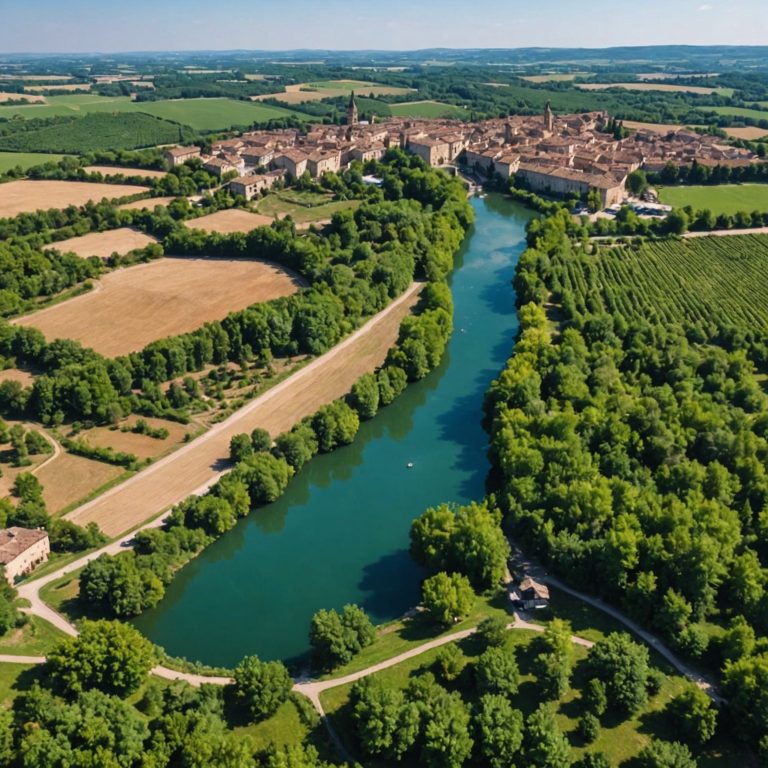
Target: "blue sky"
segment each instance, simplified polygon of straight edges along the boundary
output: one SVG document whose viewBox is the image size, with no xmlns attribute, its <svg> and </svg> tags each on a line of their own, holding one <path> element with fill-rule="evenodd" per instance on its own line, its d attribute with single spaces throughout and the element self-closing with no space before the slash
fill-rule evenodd
<svg viewBox="0 0 768 768">
<path fill-rule="evenodd" d="M 360 48 L 405 49 L 432 47 L 598 47 L 616 45 L 677 44 L 768 44 L 768 0 L 491 0 L 217 0 L 3 0 L 0 15 L 0 53 L 218 49 Z"/>
</svg>

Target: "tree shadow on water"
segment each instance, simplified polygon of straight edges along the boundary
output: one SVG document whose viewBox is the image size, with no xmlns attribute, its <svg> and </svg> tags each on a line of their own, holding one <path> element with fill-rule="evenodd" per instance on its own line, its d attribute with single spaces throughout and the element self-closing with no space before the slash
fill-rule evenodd
<svg viewBox="0 0 768 768">
<path fill-rule="evenodd" d="M 364 567 L 362 576 L 357 588 L 367 595 L 362 602 L 362 607 L 373 616 L 388 619 L 396 618 L 417 603 L 419 599 L 418 587 L 423 572 L 411 558 L 407 550 L 402 549 L 387 554 Z"/>
</svg>

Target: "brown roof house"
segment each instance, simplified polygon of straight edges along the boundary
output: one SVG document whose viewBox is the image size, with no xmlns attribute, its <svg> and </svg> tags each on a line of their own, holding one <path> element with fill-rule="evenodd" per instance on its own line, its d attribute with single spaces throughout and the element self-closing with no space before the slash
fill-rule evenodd
<svg viewBox="0 0 768 768">
<path fill-rule="evenodd" d="M 549 604 L 550 594 L 547 586 L 539 583 L 529 577 L 525 577 L 518 586 L 511 586 L 509 594 L 510 598 L 515 608 L 526 610 L 547 608 Z"/>
<path fill-rule="evenodd" d="M 37 565 L 47 560 L 50 553 L 49 538 L 47 532 L 41 529 L 29 529 L 17 527 L 0 530 L 0 563 L 4 568 L 5 577 L 12 584 L 20 577 L 29 572 Z"/>
</svg>

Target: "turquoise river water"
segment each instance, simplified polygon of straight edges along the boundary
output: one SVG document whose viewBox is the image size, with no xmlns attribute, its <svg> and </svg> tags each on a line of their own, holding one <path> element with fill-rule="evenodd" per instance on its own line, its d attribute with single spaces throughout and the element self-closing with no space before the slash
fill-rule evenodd
<svg viewBox="0 0 768 768">
<path fill-rule="evenodd" d="M 235 665 L 244 655 L 256 654 L 265 659 L 293 660 L 307 652 L 310 616 L 320 608 L 340 608 L 351 601 L 362 605 L 376 623 L 396 618 L 418 602 L 421 572 L 408 555 L 409 525 L 425 508 L 445 502 L 463 503 L 483 497 L 487 469 L 487 437 L 481 426 L 483 393 L 498 374 L 511 352 L 518 327 L 512 281 L 517 260 L 524 247 L 524 229 L 530 213 L 508 200 L 492 195 L 473 201 L 477 219 L 457 257 L 451 285 L 455 304 L 454 333 L 441 366 L 362 426 L 353 445 L 315 459 L 292 480 L 285 495 L 276 503 L 255 511 L 178 574 L 161 603 L 134 622 L 147 636 L 173 654 L 215 665 Z"/>
</svg>

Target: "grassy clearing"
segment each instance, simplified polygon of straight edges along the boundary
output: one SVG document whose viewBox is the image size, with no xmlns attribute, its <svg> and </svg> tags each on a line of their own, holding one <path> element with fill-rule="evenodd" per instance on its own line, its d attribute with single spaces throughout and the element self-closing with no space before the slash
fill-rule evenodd
<svg viewBox="0 0 768 768">
<path fill-rule="evenodd" d="M 740 211 L 751 212 L 755 210 L 768 211 L 768 185 L 762 184 L 740 184 L 736 185 L 667 187 L 660 190 L 660 198 L 662 202 L 677 207 L 692 206 L 695 210 L 702 209 L 709 209 L 716 214 L 734 214 Z"/>
<path fill-rule="evenodd" d="M 20 167 L 24 170 L 49 162 L 57 162 L 67 156 L 62 154 L 35 153 L 19 152 L 0 152 L 0 173 L 3 173 L 13 168 Z"/>
<path fill-rule="evenodd" d="M 30 688 L 35 680 L 41 680 L 42 671 L 39 665 L 27 665 L 11 663 L 0 663 L 0 704 L 4 706 L 9 707 L 17 696 Z"/>
<path fill-rule="evenodd" d="M 469 617 L 447 629 L 443 629 L 433 623 L 423 614 L 418 614 L 411 619 L 399 620 L 378 627 L 378 637 L 372 645 L 364 649 L 348 664 L 334 670 L 332 674 L 326 675 L 323 679 L 341 677 L 382 662 L 436 638 L 455 633 L 475 626 L 486 617 L 499 616 L 511 621 L 512 616 L 508 609 L 508 600 L 505 592 L 501 592 L 494 596 L 478 598 Z"/>
<path fill-rule="evenodd" d="M 33 656 L 44 655 L 66 635 L 46 621 L 36 616 L 29 616 L 27 622 L 21 627 L 12 630 L 0 638 L 0 654 L 24 656 Z"/>
<path fill-rule="evenodd" d="M 390 104 L 389 107 L 392 115 L 402 117 L 435 118 L 467 118 L 470 112 L 465 108 L 436 101 L 425 100 L 395 104 Z"/>
<path fill-rule="evenodd" d="M 639 83 L 626 82 L 622 83 L 580 83 L 575 86 L 582 90 L 593 91 L 614 89 L 621 89 L 631 91 L 640 91 L 674 93 L 690 93 L 700 95 L 718 95 L 730 98 L 734 92 L 734 88 L 717 88 L 653 82 L 645 82 Z"/>
<path fill-rule="evenodd" d="M 720 115 L 751 118 L 757 120 L 768 120 L 768 111 L 745 108 L 733 107 L 722 107 L 708 106 L 703 108 L 708 111 L 712 111 Z"/>
<path fill-rule="evenodd" d="M 589 75 L 589 72 L 575 72 L 571 73 L 561 73 L 545 74 L 525 76 L 520 79 L 539 84 L 549 82 L 568 82 L 572 81 L 577 77 L 585 77 Z"/>
<path fill-rule="evenodd" d="M 307 224 L 330 220 L 334 213 L 344 210 L 353 209 L 359 206 L 360 202 L 356 200 L 336 201 L 331 201 L 310 206 L 287 201 L 274 195 L 268 195 L 257 203 L 255 209 L 259 214 L 271 217 L 276 216 L 280 218 L 290 216 L 296 224 Z"/>
<path fill-rule="evenodd" d="M 10 117 L 20 115 L 26 118 L 60 116 L 74 116 L 97 112 L 107 112 L 144 113 L 190 126 L 195 130 L 208 131 L 223 129 L 236 125 L 243 125 L 291 116 L 310 119 L 297 112 L 267 105 L 225 98 L 168 100 L 152 102 L 133 102 L 127 97 L 104 97 L 86 94 L 50 97 L 47 105 L 11 106 L 0 106 L 0 117 Z"/>
<path fill-rule="evenodd" d="M 273 716 L 258 723 L 233 728 L 234 734 L 239 737 L 249 737 L 252 741 L 257 752 L 266 750 L 273 746 L 278 747 L 299 745 L 305 741 L 309 734 L 309 729 L 301 717 L 294 701 L 290 698 L 278 710 Z"/>
</svg>

